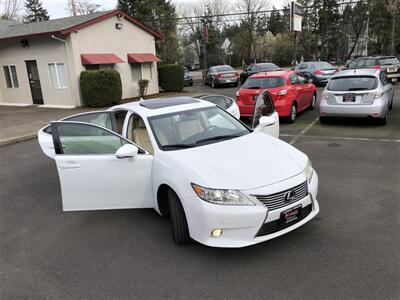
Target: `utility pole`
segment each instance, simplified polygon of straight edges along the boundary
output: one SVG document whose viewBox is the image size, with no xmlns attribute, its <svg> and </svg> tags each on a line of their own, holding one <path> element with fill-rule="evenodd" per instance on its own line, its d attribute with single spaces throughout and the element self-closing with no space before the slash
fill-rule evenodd
<svg viewBox="0 0 400 300">
<path fill-rule="evenodd" d="M 203 65 L 206 70 L 207 68 L 207 52 L 208 34 L 208 27 L 207 22 L 205 19 L 201 19 L 201 21 L 203 25 Z"/>
<path fill-rule="evenodd" d="M 297 31 L 294 31 L 294 43 L 293 47 L 294 45 L 293 60 L 293 65 L 296 66 L 297 64 Z"/>
</svg>

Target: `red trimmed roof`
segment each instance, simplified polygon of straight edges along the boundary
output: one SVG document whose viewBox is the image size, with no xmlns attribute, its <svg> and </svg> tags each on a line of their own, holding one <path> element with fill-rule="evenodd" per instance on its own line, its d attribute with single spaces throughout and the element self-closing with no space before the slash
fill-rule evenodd
<svg viewBox="0 0 400 300">
<path fill-rule="evenodd" d="M 106 64 L 124 63 L 125 62 L 116 55 L 111 53 L 103 53 L 101 54 L 81 54 L 81 60 L 83 65 Z"/>
<path fill-rule="evenodd" d="M 128 62 L 130 63 L 134 63 L 153 62 L 159 62 L 162 60 L 155 55 L 151 53 L 130 53 L 126 56 L 128 57 Z"/>
<path fill-rule="evenodd" d="M 0 30 L 0 40 L 19 39 L 37 36 L 42 36 L 57 35 L 62 36 L 100 22 L 114 16 L 118 16 L 137 26 L 152 35 L 158 39 L 164 39 L 164 35 L 149 28 L 137 20 L 131 17 L 119 10 L 112 10 L 114 11 L 94 13 L 88 15 L 68 17 L 33 23 L 25 24 L 22 23 L 12 24 Z"/>
</svg>

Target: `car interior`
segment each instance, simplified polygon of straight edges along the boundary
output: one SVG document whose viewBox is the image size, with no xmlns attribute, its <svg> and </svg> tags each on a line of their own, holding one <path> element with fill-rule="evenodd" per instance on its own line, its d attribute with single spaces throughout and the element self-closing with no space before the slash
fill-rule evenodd
<svg viewBox="0 0 400 300">
<path fill-rule="evenodd" d="M 147 151 L 152 154 L 154 153 L 154 150 L 147 130 L 144 122 L 140 116 L 133 114 L 131 117 L 129 122 L 127 134 L 128 134 L 128 139 L 130 140 Z"/>
</svg>

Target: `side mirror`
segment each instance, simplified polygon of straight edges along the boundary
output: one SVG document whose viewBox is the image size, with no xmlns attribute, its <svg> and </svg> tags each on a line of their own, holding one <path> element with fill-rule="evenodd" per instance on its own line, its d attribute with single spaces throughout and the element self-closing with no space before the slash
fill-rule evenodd
<svg viewBox="0 0 400 300">
<path fill-rule="evenodd" d="M 259 124 L 260 128 L 261 128 L 275 124 L 276 120 L 275 118 L 268 116 L 261 116 L 259 120 Z"/>
<path fill-rule="evenodd" d="M 139 148 L 134 145 L 130 144 L 125 144 L 118 149 L 116 153 L 116 157 L 119 159 L 126 158 L 132 158 L 136 156 L 137 156 Z"/>
</svg>

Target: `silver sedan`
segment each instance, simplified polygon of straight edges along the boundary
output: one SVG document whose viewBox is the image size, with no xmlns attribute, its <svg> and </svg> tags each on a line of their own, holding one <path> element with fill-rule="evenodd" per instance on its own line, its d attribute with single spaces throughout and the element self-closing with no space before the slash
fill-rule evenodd
<svg viewBox="0 0 400 300">
<path fill-rule="evenodd" d="M 331 78 L 322 94 L 319 104 L 319 118 L 321 123 L 325 122 L 330 117 L 350 117 L 373 118 L 382 124 L 386 124 L 389 111 L 393 106 L 394 91 L 393 87 L 386 75 L 386 71 L 381 69 L 358 69 L 356 70 L 346 70 L 338 72 Z"/>
</svg>

